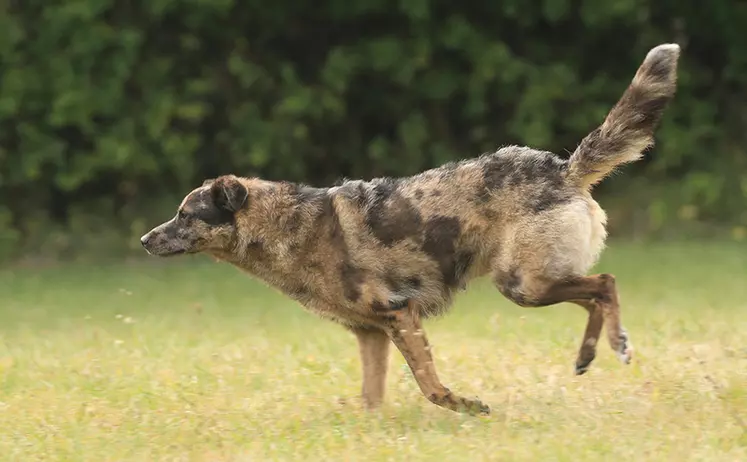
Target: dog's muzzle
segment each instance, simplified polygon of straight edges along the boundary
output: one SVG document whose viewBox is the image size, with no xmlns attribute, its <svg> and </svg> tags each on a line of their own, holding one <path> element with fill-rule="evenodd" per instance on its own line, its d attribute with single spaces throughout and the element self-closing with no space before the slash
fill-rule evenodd
<svg viewBox="0 0 747 462">
<path fill-rule="evenodd" d="M 148 244 L 151 237 L 151 233 L 146 233 L 148 234 L 143 235 L 140 239 L 141 244 L 148 254 L 152 254 L 148 248 Z"/>
</svg>

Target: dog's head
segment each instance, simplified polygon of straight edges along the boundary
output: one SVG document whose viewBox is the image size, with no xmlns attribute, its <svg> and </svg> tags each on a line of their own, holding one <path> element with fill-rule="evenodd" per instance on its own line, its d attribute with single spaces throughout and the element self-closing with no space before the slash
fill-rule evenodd
<svg viewBox="0 0 747 462">
<path fill-rule="evenodd" d="M 248 189 L 237 176 L 227 175 L 213 180 L 206 180 L 202 186 L 189 193 L 184 199 L 178 209 L 176 216 L 145 234 L 141 239 L 141 243 L 149 254 L 160 256 L 167 256 L 196 253 L 208 250 L 222 250 L 232 239 L 236 230 L 236 214 L 248 204 Z"/>
</svg>

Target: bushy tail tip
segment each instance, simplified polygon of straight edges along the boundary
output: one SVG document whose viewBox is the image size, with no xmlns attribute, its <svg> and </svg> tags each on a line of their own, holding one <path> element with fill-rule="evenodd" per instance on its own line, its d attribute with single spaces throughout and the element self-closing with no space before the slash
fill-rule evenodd
<svg viewBox="0 0 747 462">
<path fill-rule="evenodd" d="M 677 65 L 680 53 L 680 45 L 671 43 L 658 45 L 650 50 L 639 67 L 630 85 L 610 111 L 602 125 L 585 137 L 574 152 L 569 160 L 568 180 L 584 188 L 588 188 L 600 181 L 620 165 L 638 160 L 646 149 L 653 144 L 653 134 L 661 119 L 666 106 L 676 93 Z"/>
<path fill-rule="evenodd" d="M 647 54 L 643 62 L 640 66 L 633 81 L 633 85 L 642 81 L 647 83 L 656 81 L 667 84 L 671 84 L 675 82 L 677 77 L 677 64 L 681 50 L 678 44 L 671 43 L 669 44 L 661 44 L 651 49 Z"/>
</svg>

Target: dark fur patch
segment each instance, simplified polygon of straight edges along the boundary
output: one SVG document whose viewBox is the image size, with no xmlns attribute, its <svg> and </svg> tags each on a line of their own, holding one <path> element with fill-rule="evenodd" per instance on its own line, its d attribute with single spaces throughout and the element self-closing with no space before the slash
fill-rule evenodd
<svg viewBox="0 0 747 462">
<path fill-rule="evenodd" d="M 352 302 L 356 302 L 360 299 L 361 293 L 360 285 L 364 282 L 364 274 L 363 270 L 353 265 L 349 261 L 345 261 L 339 265 L 339 269 L 345 298 Z"/>
<path fill-rule="evenodd" d="M 422 283 L 421 278 L 417 276 L 403 277 L 396 276 L 392 274 L 387 274 L 385 277 L 385 281 L 390 291 L 396 294 L 416 291 L 421 288 Z"/>
<path fill-rule="evenodd" d="M 325 229 L 329 238 L 336 248 L 340 249 L 341 252 L 345 258 L 347 258 L 348 252 L 339 218 L 335 210 L 332 196 L 327 195 L 323 197 L 320 209 L 320 213 L 317 218 L 318 225 L 317 229 Z"/>
<path fill-rule="evenodd" d="M 613 303 L 613 299 L 611 297 L 611 293 L 615 293 L 614 283 L 615 285 L 615 278 L 611 274 L 603 273 L 598 276 L 598 278 L 603 284 L 599 291 L 595 294 L 594 298 L 599 301 L 603 303 Z"/>
<path fill-rule="evenodd" d="M 380 314 L 385 314 L 394 311 L 402 310 L 408 306 L 410 300 L 404 300 L 394 301 L 390 300 L 385 303 L 377 300 L 372 303 L 372 309 L 375 313 Z"/>
<path fill-rule="evenodd" d="M 587 170 L 592 168 L 593 164 L 600 164 L 605 162 L 605 157 L 611 152 L 619 152 L 623 150 L 628 140 L 627 134 L 619 134 L 616 136 L 603 136 L 600 126 L 588 134 L 581 142 L 577 148 L 577 152 L 583 152 L 582 164 L 588 164 Z M 585 174 L 591 173 L 591 171 L 587 171 Z"/>
<path fill-rule="evenodd" d="M 263 252 L 264 250 L 264 242 L 260 241 L 255 240 L 255 241 L 250 242 L 247 246 L 248 251 L 255 253 Z"/>
<path fill-rule="evenodd" d="M 469 268 L 472 262 L 473 255 L 468 252 L 457 253 L 457 244 L 461 231 L 461 225 L 458 219 L 454 217 L 436 216 L 425 223 L 424 238 L 422 250 L 432 257 L 438 264 L 441 272 L 443 283 L 447 286 L 453 288 L 460 284 L 460 281 Z"/>
<path fill-rule="evenodd" d="M 479 210 L 480 214 L 488 220 L 493 221 L 497 220 L 499 215 L 497 211 L 488 206 L 483 206 L 479 208 Z"/>
<path fill-rule="evenodd" d="M 358 207 L 365 207 L 369 201 L 370 191 L 369 185 L 365 182 L 361 180 L 347 181 L 339 187 L 339 194 L 343 197 L 354 202 Z"/>
<path fill-rule="evenodd" d="M 635 99 L 631 102 L 634 110 L 630 116 L 631 120 L 629 122 L 631 129 L 645 131 L 652 133 L 662 117 L 670 98 L 666 96 L 651 98 L 647 95 L 641 94 L 633 96 Z"/>
<path fill-rule="evenodd" d="M 526 205 L 535 213 L 539 213 L 558 205 L 569 201 L 571 196 L 562 186 L 554 183 L 544 184 L 532 194 L 525 198 Z"/>
<path fill-rule="evenodd" d="M 421 288 L 422 282 L 420 278 L 420 277 L 415 276 L 411 276 L 406 279 L 407 285 L 411 288 L 415 290 L 417 290 Z"/>
<path fill-rule="evenodd" d="M 247 245 L 246 252 L 248 257 L 257 262 L 263 262 L 267 260 L 267 253 L 265 250 L 264 243 L 261 241 L 252 241 Z"/>
<path fill-rule="evenodd" d="M 176 223 L 173 222 L 163 228 L 163 235 L 166 239 L 170 241 L 176 239 L 180 237 L 181 232 L 183 232 L 183 228 Z"/>
<path fill-rule="evenodd" d="M 291 186 L 292 190 L 292 196 L 301 204 L 305 204 L 317 202 L 323 199 L 327 194 L 327 190 L 323 188 L 317 188 L 300 184 L 294 184 Z"/>
<path fill-rule="evenodd" d="M 500 190 L 507 184 L 515 184 L 514 175 L 514 167 L 507 156 L 502 156 L 495 154 L 487 161 L 483 167 L 483 180 L 485 188 L 478 196 L 483 200 L 489 200 L 490 190 Z"/>
<path fill-rule="evenodd" d="M 505 273 L 501 274 L 496 281 L 496 284 L 500 292 L 510 300 L 521 306 L 528 306 L 532 304 L 529 301 L 521 290 L 522 280 L 520 275 L 516 269 L 515 269 Z"/>
<path fill-rule="evenodd" d="M 386 246 L 391 246 L 409 237 L 418 236 L 422 225 L 422 219 L 417 209 L 397 191 L 397 184 L 395 180 L 381 180 L 373 189 L 373 197 L 366 218 L 366 222 L 375 237 Z"/>
<path fill-rule="evenodd" d="M 202 221 L 211 226 L 219 226 L 229 224 L 235 221 L 234 213 L 224 208 L 220 208 L 213 202 L 211 194 L 209 190 L 203 190 L 192 195 L 184 207 L 184 211 L 189 216 Z"/>
<path fill-rule="evenodd" d="M 300 229 L 303 223 L 303 212 L 310 207 L 319 206 L 321 203 L 323 208 L 323 201 L 330 200 L 325 189 L 316 188 L 300 184 L 288 184 L 287 187 L 291 189 L 291 197 L 297 202 L 297 206 L 293 207 L 287 220 L 285 226 L 288 232 L 295 233 Z"/>
<path fill-rule="evenodd" d="M 463 281 L 473 262 L 474 258 L 474 253 L 469 251 L 462 251 L 455 254 L 453 270 L 450 274 L 450 280 L 446 281 L 447 285 L 454 287 L 458 287 L 463 288 Z"/>
<path fill-rule="evenodd" d="M 480 206 L 489 202 L 492 198 L 491 189 L 485 185 L 480 187 L 477 192 L 474 198 L 473 202 Z"/>
<path fill-rule="evenodd" d="M 420 189 L 416 189 L 414 196 L 416 199 L 417 200 L 422 200 L 424 194 L 422 190 Z"/>
<path fill-rule="evenodd" d="M 564 182 L 564 173 L 568 162 L 551 153 L 542 151 L 533 151 L 529 152 L 524 149 L 508 148 L 497 153 L 485 156 L 483 168 L 483 179 L 484 187 L 479 190 L 476 196 L 477 204 L 485 204 L 490 202 L 491 196 L 494 191 L 498 192 L 505 188 L 516 187 L 523 184 L 532 184 L 532 188 L 528 188 L 523 198 L 527 207 L 536 214 L 568 200 L 572 194 L 566 190 Z"/>
<path fill-rule="evenodd" d="M 296 233 L 300 228 L 302 224 L 302 211 L 297 209 L 292 212 L 290 216 L 286 222 L 286 228 L 288 232 L 292 233 Z"/>
<path fill-rule="evenodd" d="M 299 301 L 305 301 L 309 299 L 312 295 L 310 290 L 306 285 L 298 284 L 287 290 L 288 295 L 292 298 Z"/>
<path fill-rule="evenodd" d="M 377 309 L 392 310 L 397 310 L 402 309 L 408 305 L 409 301 L 417 296 L 418 292 L 422 285 L 422 281 L 420 277 L 416 276 L 405 277 L 396 275 L 390 273 L 384 276 L 385 283 L 393 298 L 387 301 L 386 304 L 377 301 L 378 306 L 374 308 L 375 312 Z"/>
<path fill-rule="evenodd" d="M 248 198 L 248 191 L 245 186 L 241 184 L 236 177 L 229 175 L 217 178 L 210 186 L 210 192 L 213 202 L 218 208 L 222 208 L 233 212 L 237 211 L 245 206 Z"/>
</svg>

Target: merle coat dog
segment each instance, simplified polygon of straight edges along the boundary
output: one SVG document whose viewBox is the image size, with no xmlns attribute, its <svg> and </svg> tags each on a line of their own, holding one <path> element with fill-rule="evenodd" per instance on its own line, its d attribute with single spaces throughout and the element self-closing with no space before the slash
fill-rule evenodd
<svg viewBox="0 0 747 462">
<path fill-rule="evenodd" d="M 434 404 L 456 411 L 489 413 L 489 407 L 477 399 L 468 399 L 448 390 L 439 380 L 421 320 L 446 311 L 454 294 L 474 278 L 488 275 L 503 296 L 523 307 L 541 307 L 567 301 L 579 305 L 588 312 L 588 320 L 575 365 L 576 374 L 583 374 L 593 361 L 603 324 L 611 347 L 625 364 L 630 361 L 632 349 L 622 325 L 614 276 L 607 274 L 587 275 L 602 251 L 606 235 L 606 215 L 590 194 L 591 188 L 619 165 L 637 160 L 653 142 L 653 133 L 675 92 L 680 48 L 675 44 L 663 44 L 649 51 L 631 83 L 601 125 L 586 136 L 567 160 L 542 150 L 512 146 L 481 156 L 431 169 L 410 177 L 347 181 L 333 187 L 322 188 L 227 175 L 206 182 L 184 198 L 176 216 L 142 236 L 142 244 L 150 254 L 162 256 L 201 252 L 230 263 L 288 295 L 313 312 L 344 325 L 358 337 L 363 371 L 362 398 L 369 409 L 378 406 L 383 400 L 390 341 L 403 354 L 423 394 Z"/>
</svg>

